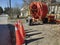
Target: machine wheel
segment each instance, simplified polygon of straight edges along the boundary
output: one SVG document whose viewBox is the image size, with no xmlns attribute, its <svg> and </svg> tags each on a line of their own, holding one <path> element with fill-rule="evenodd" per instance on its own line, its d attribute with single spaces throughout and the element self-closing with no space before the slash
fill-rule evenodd
<svg viewBox="0 0 60 45">
<path fill-rule="evenodd" d="M 31 27 L 32 25 L 32 19 L 30 19 L 29 24 Z"/>
<path fill-rule="evenodd" d="M 44 18 L 43 21 L 44 24 L 47 24 L 48 22 L 48 18 Z"/>
</svg>

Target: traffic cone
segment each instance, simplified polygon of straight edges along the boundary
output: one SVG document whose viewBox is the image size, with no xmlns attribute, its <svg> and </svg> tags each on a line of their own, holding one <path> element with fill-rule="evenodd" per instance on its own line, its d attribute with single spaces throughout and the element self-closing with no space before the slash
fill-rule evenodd
<svg viewBox="0 0 60 45">
<path fill-rule="evenodd" d="M 18 26 L 19 28 L 18 23 L 15 24 L 15 28 L 16 40 L 16 45 L 22 45 L 24 43 L 24 39 L 22 37 L 20 32 L 19 31 Z"/>
<path fill-rule="evenodd" d="M 19 26 L 19 30 L 23 38 L 27 37 L 26 36 L 26 34 L 23 26 L 21 20 L 18 21 Z"/>
</svg>

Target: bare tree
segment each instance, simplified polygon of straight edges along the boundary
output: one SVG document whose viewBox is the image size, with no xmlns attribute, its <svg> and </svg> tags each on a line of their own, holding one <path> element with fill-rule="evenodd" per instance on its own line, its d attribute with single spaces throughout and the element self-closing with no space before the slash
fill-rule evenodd
<svg viewBox="0 0 60 45">
<path fill-rule="evenodd" d="M 21 7 L 20 4 L 16 2 L 15 5 L 15 7 L 13 9 L 13 14 L 17 16 L 18 19 L 21 13 L 21 9 L 20 11 Z"/>
<path fill-rule="evenodd" d="M 1 6 L 0 8 L 0 14 L 4 13 L 3 12 L 3 10 Z"/>
<path fill-rule="evenodd" d="M 41 1 L 39 0 L 23 0 L 24 2 L 25 3 L 29 5 L 31 2 L 36 1 Z"/>
</svg>

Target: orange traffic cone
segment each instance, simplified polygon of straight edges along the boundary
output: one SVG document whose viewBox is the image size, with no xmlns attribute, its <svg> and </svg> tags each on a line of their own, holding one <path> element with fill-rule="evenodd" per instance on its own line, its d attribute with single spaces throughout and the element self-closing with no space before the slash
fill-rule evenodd
<svg viewBox="0 0 60 45">
<path fill-rule="evenodd" d="M 16 45 L 21 45 L 25 42 L 24 41 L 23 37 L 22 37 L 20 32 L 19 31 L 18 26 L 19 28 L 18 23 L 15 24 L 15 28 L 16 38 Z"/>
<path fill-rule="evenodd" d="M 23 38 L 25 38 L 26 34 L 23 26 L 21 20 L 18 21 L 19 26 L 19 30 Z"/>
</svg>

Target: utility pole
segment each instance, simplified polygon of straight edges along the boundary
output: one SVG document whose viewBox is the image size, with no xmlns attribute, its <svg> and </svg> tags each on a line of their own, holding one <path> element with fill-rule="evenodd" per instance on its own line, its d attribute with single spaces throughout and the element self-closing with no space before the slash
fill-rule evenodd
<svg viewBox="0 0 60 45">
<path fill-rule="evenodd" d="M 9 7 L 11 10 L 11 0 L 9 0 Z"/>
<path fill-rule="evenodd" d="M 12 19 L 11 7 L 11 0 L 9 0 L 9 6 L 10 10 L 9 8 L 9 14 Z"/>
</svg>

